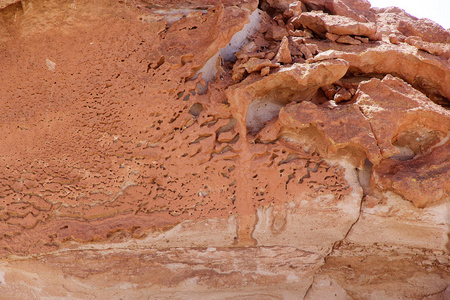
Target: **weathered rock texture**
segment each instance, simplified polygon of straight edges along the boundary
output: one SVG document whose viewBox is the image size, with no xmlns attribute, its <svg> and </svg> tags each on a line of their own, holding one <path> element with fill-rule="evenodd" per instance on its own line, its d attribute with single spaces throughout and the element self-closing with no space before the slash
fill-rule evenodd
<svg viewBox="0 0 450 300">
<path fill-rule="evenodd" d="M 430 20 L 419 20 L 396 8 L 374 9 L 367 0 L 325 0 L 209 1 L 77 1 L 35 0 L 27 1 L 0 1 L 0 131 L 0 299 L 229 299 L 448 299 L 450 295 L 449 232 L 450 214 L 450 67 L 449 32 Z"/>
</svg>

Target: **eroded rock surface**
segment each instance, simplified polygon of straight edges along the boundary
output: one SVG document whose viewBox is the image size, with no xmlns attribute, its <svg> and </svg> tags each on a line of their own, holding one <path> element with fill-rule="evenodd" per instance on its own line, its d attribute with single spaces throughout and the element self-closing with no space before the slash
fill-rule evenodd
<svg viewBox="0 0 450 300">
<path fill-rule="evenodd" d="M 112 0 L 64 2 L 50 1 L 0 1 L 0 106 L 0 131 L 0 296 L 15 299 L 51 298 L 266 299 L 390 299 L 445 299 L 449 292 L 450 131 L 450 68 L 447 31 L 431 21 L 416 19 L 398 8 L 374 9 L 366 0 L 241 1 L 116 1 Z"/>
<path fill-rule="evenodd" d="M 393 159 L 385 160 L 374 169 L 373 184 L 385 188 L 390 189 L 401 195 L 412 202 L 418 207 L 422 207 L 428 204 L 446 199 L 450 196 L 449 163 L 448 156 L 450 144 L 448 141 L 446 144 L 436 147 L 430 152 L 415 159 L 411 160 L 400 161 Z M 416 140 L 425 138 L 422 136 L 413 135 Z M 432 139 L 437 137 L 431 136 Z"/>
<path fill-rule="evenodd" d="M 325 13 L 317 12 L 305 12 L 307 13 L 302 13 L 299 17 L 298 23 L 307 28 L 311 29 L 315 33 L 322 37 L 327 33 L 335 34 L 340 36 L 351 35 L 363 36 L 372 37 L 376 34 L 377 28 L 374 23 L 367 23 L 357 22 L 347 17 L 335 15 L 329 15 Z"/>
</svg>

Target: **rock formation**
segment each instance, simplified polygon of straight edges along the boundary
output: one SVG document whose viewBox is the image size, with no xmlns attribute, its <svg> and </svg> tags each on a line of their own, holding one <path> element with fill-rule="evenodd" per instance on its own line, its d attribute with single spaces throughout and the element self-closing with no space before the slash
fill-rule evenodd
<svg viewBox="0 0 450 300">
<path fill-rule="evenodd" d="M 193 299 L 450 299 L 450 112 L 450 32 L 430 20 L 418 19 L 397 8 L 372 8 L 368 0 L 284 0 L 210 1 L 141 0 L 115 1 L 0 0 L 0 100 L 2 111 L 0 118 L 0 296 L 7 299 Z"/>
</svg>

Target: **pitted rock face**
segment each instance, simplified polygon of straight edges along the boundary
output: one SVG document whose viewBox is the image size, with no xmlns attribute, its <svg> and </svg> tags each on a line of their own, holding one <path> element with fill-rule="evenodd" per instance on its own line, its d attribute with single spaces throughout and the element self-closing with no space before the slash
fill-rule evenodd
<svg viewBox="0 0 450 300">
<path fill-rule="evenodd" d="M 185 4 L 174 1 L 33 1 L 0 1 L 0 102 L 1 106 L 0 185 L 0 294 L 9 297 L 154 297 L 162 298 L 193 297 L 325 297 L 329 292 L 364 299 L 371 289 L 348 278 L 347 268 L 365 276 L 366 269 L 377 267 L 376 255 L 380 252 L 382 269 L 391 272 L 387 252 L 395 253 L 399 265 L 404 265 L 411 282 L 421 282 L 423 274 L 432 274 L 436 280 L 404 287 L 405 298 L 416 298 L 445 292 L 448 273 L 449 145 L 450 67 L 445 30 L 434 23 L 414 19 L 407 14 L 391 15 L 392 11 L 372 9 L 368 1 L 221 1 L 196 1 Z M 400 295 L 391 282 L 404 283 L 404 275 L 393 271 L 394 276 L 378 284 L 379 295 Z M 219 56 L 238 34 L 243 47 L 230 59 Z M 433 267 L 421 270 L 410 256 L 433 261 Z M 367 267 L 356 252 L 368 254 Z M 44 275 L 31 275 L 38 268 Z M 252 20 L 252 28 L 243 27 Z"/>
</svg>

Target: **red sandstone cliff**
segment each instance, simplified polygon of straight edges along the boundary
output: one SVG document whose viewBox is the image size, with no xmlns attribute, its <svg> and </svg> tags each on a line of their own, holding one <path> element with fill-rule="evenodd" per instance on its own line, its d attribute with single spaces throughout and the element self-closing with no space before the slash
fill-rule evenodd
<svg viewBox="0 0 450 300">
<path fill-rule="evenodd" d="M 445 299 L 450 296 L 449 233 L 450 213 L 450 33 L 432 21 L 414 18 L 399 8 L 373 9 L 367 0 L 237 1 L 114 1 L 0 0 L 0 131 L 0 299 L 65 298 L 194 299 Z"/>
</svg>

